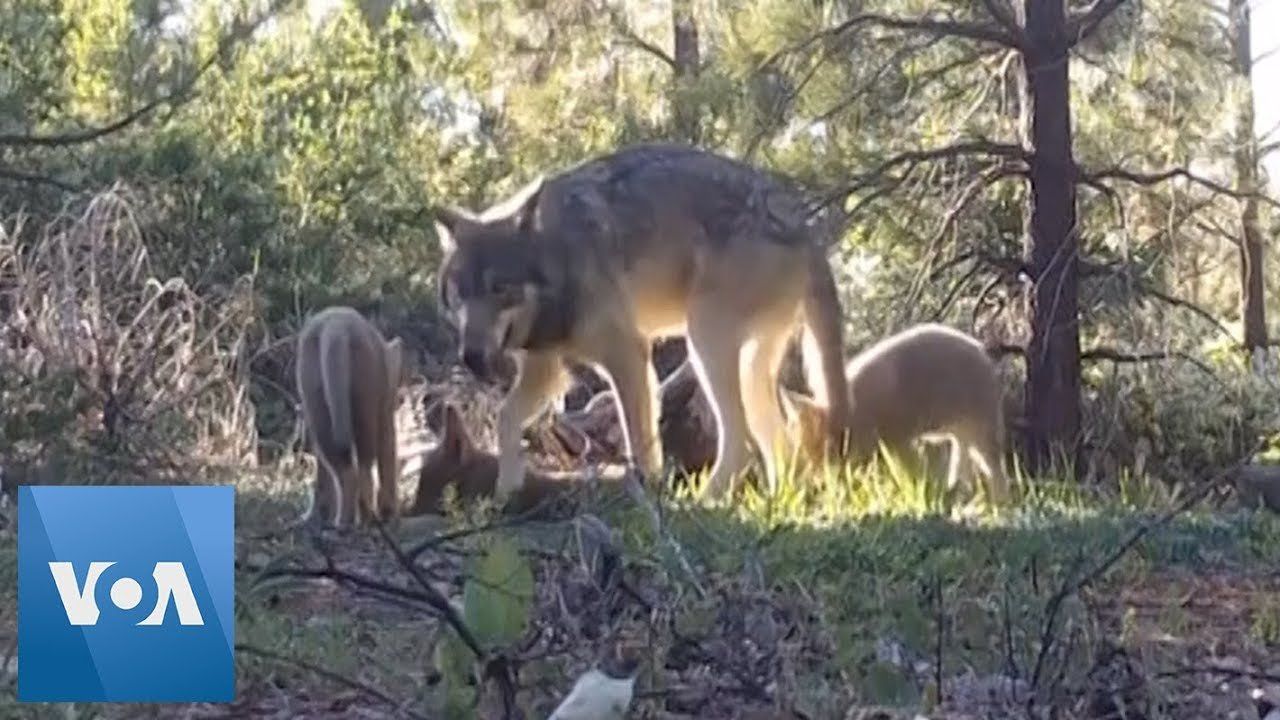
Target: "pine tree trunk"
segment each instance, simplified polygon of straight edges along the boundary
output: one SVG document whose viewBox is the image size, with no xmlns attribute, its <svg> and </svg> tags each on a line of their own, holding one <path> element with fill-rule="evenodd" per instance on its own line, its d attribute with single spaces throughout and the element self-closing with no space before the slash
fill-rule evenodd
<svg viewBox="0 0 1280 720">
<path fill-rule="evenodd" d="M 672 100 L 674 129 L 680 139 L 695 144 L 700 140 L 699 123 L 699 108 L 688 97 L 684 91 L 690 82 L 697 77 L 700 65 L 699 35 L 691 0 L 673 0 L 672 6 L 674 71 Z"/>
<path fill-rule="evenodd" d="M 1026 267 L 1032 281 L 1025 298 L 1032 331 L 1027 350 L 1026 420 L 1027 432 L 1024 450 L 1030 470 L 1046 469 L 1055 459 L 1078 460 L 1080 413 L 1080 349 L 1078 315 L 1078 237 L 1069 81 L 1069 40 L 1066 35 L 1065 3 L 1061 0 L 1024 0 L 1027 45 L 1023 57 L 1025 84 L 1024 112 L 1030 113 L 1025 125 L 1032 154 L 1029 170 L 1030 192 L 1025 249 Z"/>
<path fill-rule="evenodd" d="M 1236 113 L 1235 142 L 1236 189 L 1242 193 L 1256 193 L 1258 189 L 1258 150 L 1254 127 L 1254 102 L 1252 86 L 1252 61 L 1250 35 L 1250 16 L 1247 0 L 1229 0 L 1229 28 L 1233 50 L 1233 64 L 1242 90 Z M 1258 202 L 1253 196 L 1239 199 L 1241 234 L 1239 241 L 1241 287 L 1241 309 L 1244 348 L 1254 358 L 1267 347 L 1268 337 L 1265 316 L 1264 254 L 1263 237 L 1259 222 Z"/>
</svg>

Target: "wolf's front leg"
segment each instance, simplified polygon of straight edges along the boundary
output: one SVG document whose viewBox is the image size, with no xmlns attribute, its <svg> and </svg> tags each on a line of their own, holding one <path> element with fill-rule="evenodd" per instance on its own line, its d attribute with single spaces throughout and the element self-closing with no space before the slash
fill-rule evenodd
<svg viewBox="0 0 1280 720">
<path fill-rule="evenodd" d="M 657 377 L 651 361 L 651 343 L 644 339 L 637 338 L 632 341 L 616 343 L 615 350 L 607 354 L 602 364 L 610 379 L 617 400 L 622 421 L 628 459 L 636 463 L 646 478 L 652 478 L 662 467 L 663 456 L 657 421 Z"/>
<path fill-rule="evenodd" d="M 522 447 L 523 430 L 530 421 L 539 414 L 553 397 L 564 390 L 568 377 L 558 354 L 529 352 L 522 358 L 515 382 L 500 407 L 498 421 L 499 473 L 495 489 L 496 495 L 500 500 L 523 486 L 524 462 Z"/>
</svg>

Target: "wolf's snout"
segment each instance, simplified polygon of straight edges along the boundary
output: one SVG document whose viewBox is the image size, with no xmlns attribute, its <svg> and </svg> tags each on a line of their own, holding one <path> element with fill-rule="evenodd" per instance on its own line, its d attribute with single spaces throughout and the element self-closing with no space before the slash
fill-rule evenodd
<svg viewBox="0 0 1280 720">
<path fill-rule="evenodd" d="M 488 371 L 488 364 L 486 355 L 482 350 L 471 348 L 464 348 L 461 352 L 461 357 L 463 365 L 473 374 L 480 379 L 486 379 Z"/>
</svg>

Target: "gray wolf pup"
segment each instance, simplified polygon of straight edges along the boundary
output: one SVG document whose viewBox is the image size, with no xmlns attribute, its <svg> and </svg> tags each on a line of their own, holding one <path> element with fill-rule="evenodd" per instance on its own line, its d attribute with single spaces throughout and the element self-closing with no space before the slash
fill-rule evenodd
<svg viewBox="0 0 1280 720">
<path fill-rule="evenodd" d="M 443 401 L 443 407 L 435 406 L 428 410 L 428 423 L 440 439 L 424 456 L 419 475 L 419 484 L 409 515 L 440 514 L 444 511 L 443 501 L 446 488 L 452 484 L 459 501 L 465 502 L 494 496 L 499 469 L 498 458 L 474 443 L 457 408 L 451 402 Z M 523 485 L 504 500 L 503 509 L 505 513 L 539 517 L 554 517 L 561 508 L 560 500 L 568 501 L 576 490 L 586 484 L 587 478 L 581 473 L 547 472 L 532 468 L 526 472 Z M 599 475 L 602 483 L 620 488 L 623 477 L 622 468 L 605 468 Z"/>
<path fill-rule="evenodd" d="M 403 359 L 400 338 L 387 341 L 367 319 L 350 307 L 334 306 L 315 313 L 305 323 L 297 339 L 296 382 L 308 434 L 318 463 L 311 514 L 324 522 L 349 527 L 359 520 L 357 513 L 391 520 L 398 516 L 396 488 L 398 477 L 397 438 L 394 418 L 403 377 Z M 375 500 L 372 469 L 376 459 L 378 470 L 378 486 Z"/>
<path fill-rule="evenodd" d="M 656 376 L 650 359 L 653 339 L 684 334 L 700 382 L 713 406 L 718 428 L 717 454 L 704 493 L 714 499 L 729 491 L 750 459 L 750 438 L 762 453 L 767 478 L 772 486 L 778 476 L 774 454 L 789 444 L 776 378 L 783 353 L 797 326 L 802 324 L 809 384 L 835 417 L 842 417 L 847 398 L 843 367 L 841 310 L 824 247 L 815 240 L 800 193 L 780 179 L 733 159 L 687 146 L 642 143 L 593 159 L 548 178 L 540 178 L 504 202 L 477 215 L 458 208 L 439 208 L 434 212 L 444 257 L 438 278 L 442 305 L 461 331 L 460 360 L 482 378 L 508 350 L 518 359 L 518 375 L 499 412 L 499 494 L 519 488 L 523 475 L 522 428 L 566 388 L 566 360 L 592 365 L 608 378 L 620 406 L 628 459 L 650 478 L 663 464 L 655 413 Z"/>
<path fill-rule="evenodd" d="M 987 480 L 987 498 L 996 505 L 1007 501 L 1009 489 L 1003 467 L 1004 437 L 1002 392 L 995 364 L 984 346 L 973 337 L 944 325 L 926 322 L 879 341 L 852 358 L 847 365 L 848 388 L 851 395 L 847 424 L 849 433 L 841 457 L 856 463 L 868 462 L 881 445 L 906 460 L 916 439 L 932 440 L 947 436 L 952 440 L 947 486 L 949 493 L 961 485 L 969 493 L 975 464 L 980 465 Z M 784 389 L 784 398 L 803 458 L 817 458 L 828 454 L 827 412 L 820 403 Z"/>
</svg>

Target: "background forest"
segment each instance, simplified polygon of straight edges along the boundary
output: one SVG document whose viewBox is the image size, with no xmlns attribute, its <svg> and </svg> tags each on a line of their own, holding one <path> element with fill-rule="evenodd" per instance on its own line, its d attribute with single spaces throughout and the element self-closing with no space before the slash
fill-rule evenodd
<svg viewBox="0 0 1280 720">
<path fill-rule="evenodd" d="M 1280 234 L 1280 192 L 1265 170 L 1280 153 L 1280 130 L 1255 121 L 1256 108 L 1280 92 L 1280 77 L 1251 77 L 1270 52 L 1250 45 L 1251 21 L 1270 0 L 662 0 L 337 1 L 0 0 L 0 456 L 6 486 L 92 472 L 93 477 L 237 481 L 242 491 L 293 476 L 295 498 L 304 488 L 288 343 L 306 315 L 327 303 L 352 304 L 410 343 L 422 378 L 443 379 L 456 346 L 435 307 L 438 248 L 427 209 L 437 202 L 486 207 L 533 178 L 634 141 L 662 139 L 696 143 L 796 176 L 830 212 L 851 351 L 915 322 L 941 320 L 1003 348 L 1014 447 L 1068 516 L 1112 500 L 1146 518 L 1243 458 L 1267 459 L 1280 423 L 1280 385 L 1272 340 L 1280 265 L 1268 256 Z M 878 543 L 900 547 L 899 533 L 923 533 L 910 547 L 945 545 L 945 528 L 856 530 L 848 567 L 833 550 L 829 567 L 896 577 L 869 605 L 818 605 L 836 637 L 841 678 L 800 692 L 738 681 L 740 696 L 810 717 L 841 717 L 854 700 L 937 706 L 945 699 L 942 656 L 919 684 L 882 645 L 891 628 L 924 627 L 916 649 L 931 658 L 932 579 L 954 577 L 962 595 L 995 626 L 1063 629 L 1050 581 L 1002 609 L 996 580 L 969 566 L 866 559 Z M 1009 676 L 1014 643 L 1030 644 L 1021 676 L 1041 704 L 1018 702 L 1029 712 L 1070 705 L 1101 644 L 1122 631 L 1098 619 L 1105 632 L 1057 645 L 1030 629 L 990 660 Z M 1269 604 L 1241 615 L 1262 656 L 1257 673 L 1280 673 L 1280 615 L 1272 576 L 1245 573 Z M 1280 532 L 1272 520 L 1242 519 L 1203 531 L 1252 559 L 1280 557 Z M 1106 511 L 1106 533 L 1084 524 L 1037 534 L 1025 557 L 1038 557 L 1059 533 L 1103 543 L 1124 537 L 1125 521 Z M 1186 546 L 1218 547 L 1184 526 L 1139 563 L 1171 562 Z M 769 551 L 780 568 L 830 541 L 799 534 Z M 738 529 L 760 547 L 782 522 L 775 507 Z M 1069 554 L 1046 561 L 1075 599 L 1082 572 Z M 1160 703 L 1152 717 L 1202 717 L 1203 707 Z M 245 638 L 289 638 L 277 619 L 241 632 Z M 349 626 L 309 648 L 332 661 Z M 841 624 L 871 612 L 891 614 L 853 632 Z M 379 678 L 385 693 L 420 676 Z M 800 709 L 804 696 L 832 701 Z M 1099 545 L 1079 557 L 1108 558 Z"/>
</svg>

